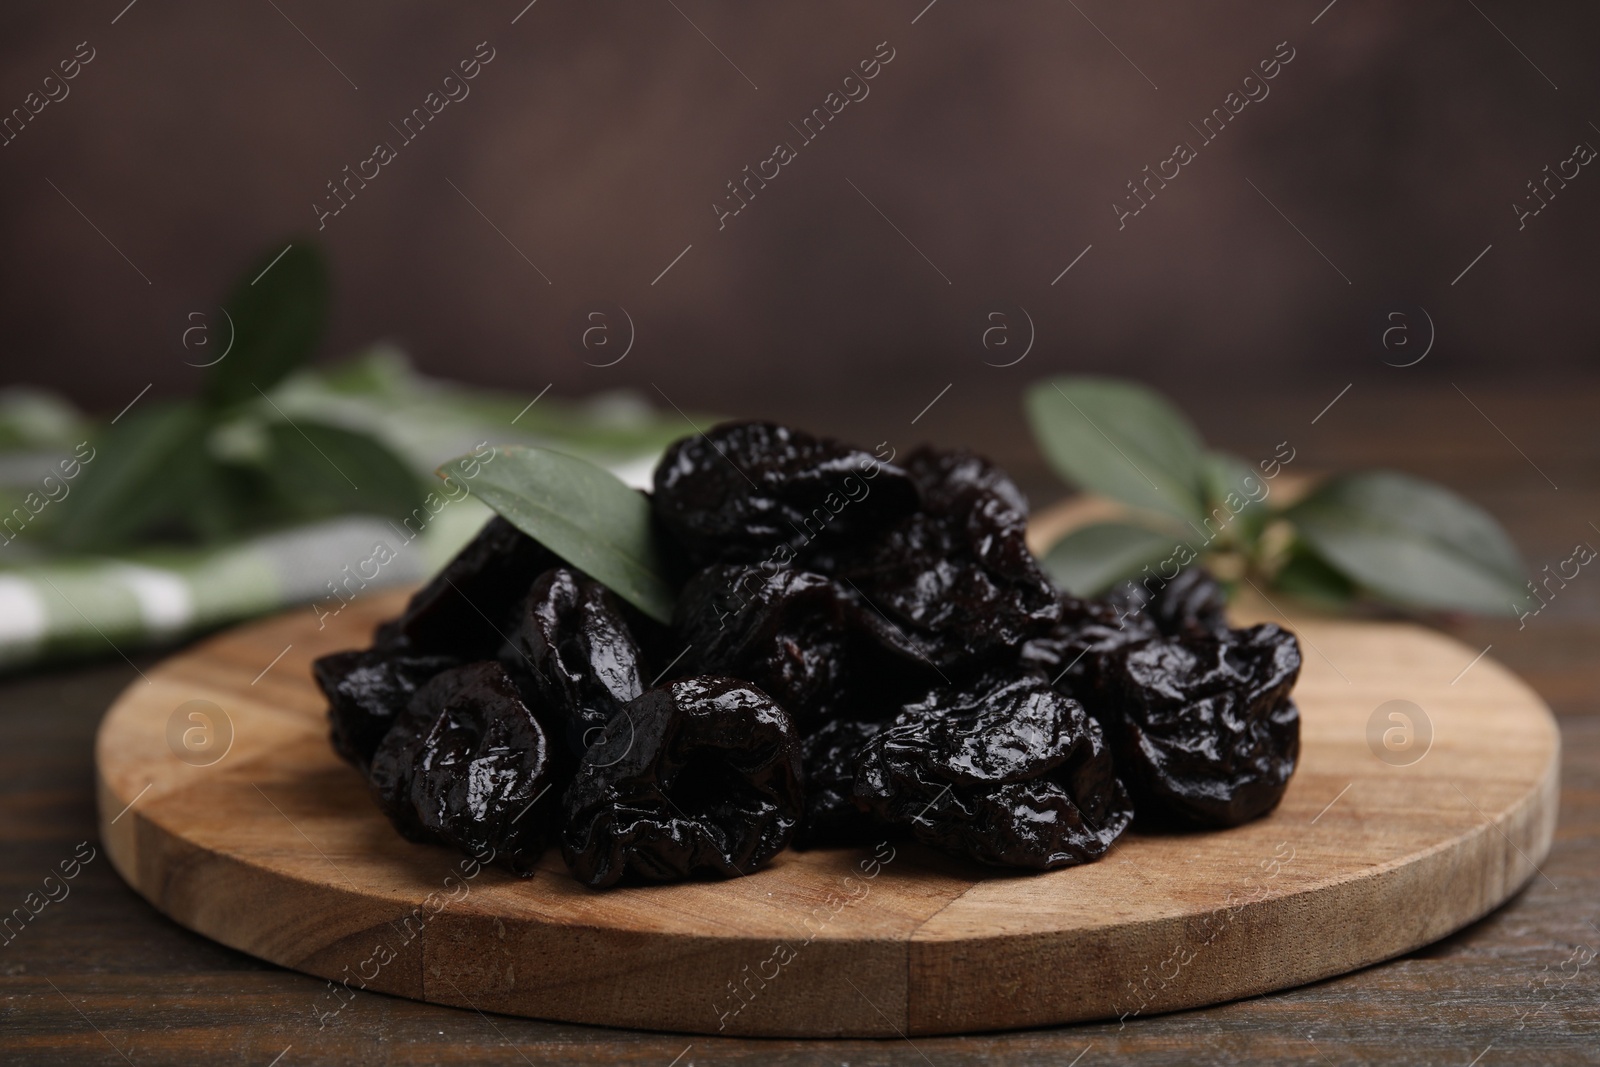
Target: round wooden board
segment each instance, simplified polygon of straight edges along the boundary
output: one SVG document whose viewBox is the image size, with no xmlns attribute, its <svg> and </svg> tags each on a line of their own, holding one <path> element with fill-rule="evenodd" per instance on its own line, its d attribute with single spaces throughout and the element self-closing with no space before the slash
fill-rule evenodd
<svg viewBox="0 0 1600 1067">
<path fill-rule="evenodd" d="M 789 851 L 752 877 L 727 881 L 589 892 L 570 879 L 554 851 L 532 879 L 467 864 L 449 850 L 403 842 L 374 807 L 357 772 L 337 759 L 327 743 L 323 702 L 308 673 L 313 657 L 366 643 L 374 623 L 397 612 L 404 598 L 396 593 L 358 599 L 321 629 L 309 608 L 232 630 L 167 660 L 122 694 L 101 724 L 96 753 L 102 838 L 116 868 L 147 900 L 183 925 L 254 956 L 356 988 L 490 1011 L 588 1023 L 703 1033 L 892 1036 L 1036 1026 L 1205 1005 L 1310 982 L 1401 954 L 1452 932 L 1500 905 L 1532 876 L 1549 848 L 1557 811 L 1559 730 L 1541 699 L 1503 667 L 1457 642 L 1411 625 L 1295 618 L 1306 658 L 1296 695 L 1303 713 L 1301 764 L 1278 810 L 1237 830 L 1182 836 L 1126 835 L 1100 863 L 1033 876 L 983 872 L 902 842 L 881 850 Z M 1367 738 L 1375 708 L 1395 699 L 1415 702 L 1432 724 L 1431 748 L 1408 767 L 1379 760 Z M 214 702 L 232 726 L 231 747 L 206 767 L 183 761 L 169 725 L 196 726 L 178 708 L 193 699 Z M 332 983 L 307 1010 L 334 1014 L 351 995 Z"/>
</svg>

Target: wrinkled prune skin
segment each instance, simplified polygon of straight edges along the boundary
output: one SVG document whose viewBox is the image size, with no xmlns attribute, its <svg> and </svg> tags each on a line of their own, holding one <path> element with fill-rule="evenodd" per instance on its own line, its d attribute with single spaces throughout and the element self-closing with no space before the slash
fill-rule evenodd
<svg viewBox="0 0 1600 1067">
<path fill-rule="evenodd" d="M 557 731 L 572 758 L 576 758 L 595 741 L 623 706 L 644 693 L 643 657 L 617 598 L 602 585 L 567 567 L 549 569 L 532 583 L 501 661 L 510 674 L 534 694 L 542 713 Z"/>
<path fill-rule="evenodd" d="M 801 743 L 806 792 L 804 814 L 795 836 L 795 847 L 805 848 L 866 843 L 882 833 L 882 827 L 856 804 L 854 793 L 856 768 L 865 743 L 883 729 L 883 722 L 834 719 L 807 735 Z"/>
<path fill-rule="evenodd" d="M 865 742 L 857 764 L 853 795 L 886 822 L 907 828 L 918 840 L 949 853 L 997 866 L 1050 869 L 1098 860 L 1128 825 L 1134 814 L 1126 791 L 1114 772 L 1110 751 L 1097 724 L 1077 701 L 1058 693 L 1037 671 L 991 671 L 965 686 L 936 688 Z"/>
<path fill-rule="evenodd" d="M 406 708 L 414 692 L 442 671 L 458 665 L 460 661 L 448 656 L 418 656 L 367 650 L 341 652 L 321 657 L 313 663 L 313 676 L 329 703 L 330 737 L 335 750 L 348 762 L 365 772 L 380 742 Z"/>
<path fill-rule="evenodd" d="M 1061 692 L 1087 703 L 1092 697 L 1094 680 L 1105 657 L 1118 650 L 1159 636 L 1160 632 L 1148 613 L 1125 611 L 1116 604 L 1101 600 L 1084 600 L 1062 593 L 1062 617 L 1048 633 L 1023 644 L 1020 657 L 1023 665 L 1042 671 Z"/>
<path fill-rule="evenodd" d="M 794 569 L 735 564 L 705 567 L 681 591 L 674 613 L 674 631 L 688 650 L 678 666 L 683 674 L 722 674 L 753 682 L 789 713 L 802 731 L 837 714 L 845 695 L 850 656 L 848 625 L 855 607 L 852 598 L 838 583 L 822 575 Z"/>
<path fill-rule="evenodd" d="M 920 487 L 924 509 L 897 523 L 880 536 L 864 558 L 844 570 L 844 579 L 863 599 L 862 624 L 886 647 L 905 657 L 923 660 L 942 672 L 981 667 L 1032 638 L 1046 634 L 1060 620 L 1062 609 L 1058 590 L 1043 573 L 1026 545 L 1027 501 L 1004 474 L 983 458 L 966 453 L 921 448 L 910 454 L 906 464 Z"/>
<path fill-rule="evenodd" d="M 606 888 L 625 878 L 650 882 L 749 874 L 789 843 L 803 805 L 799 740 L 788 714 L 758 689 L 735 679 L 700 676 L 670 682 L 631 702 L 608 729 L 605 743 L 589 748 L 565 797 L 567 824 L 562 836 L 563 854 L 574 877 L 591 888 Z"/>
<path fill-rule="evenodd" d="M 386 632 L 380 629 L 380 646 L 400 646 L 419 653 L 453 655 L 465 660 L 492 659 L 508 631 L 508 617 L 538 575 L 562 562 L 559 558 L 503 518 L 497 515 L 425 586 L 412 597 L 401 617 Z"/>
<path fill-rule="evenodd" d="M 670 446 L 654 473 L 652 503 L 655 516 L 671 534 L 694 569 L 717 563 L 754 562 L 776 556 L 786 562 L 805 550 L 858 539 L 915 510 L 918 490 L 906 472 L 862 450 L 768 422 L 724 423 L 703 434 L 686 437 Z"/>
<path fill-rule="evenodd" d="M 1302 665 L 1296 637 L 1270 622 L 1247 629 L 1157 639 L 1119 651 L 1110 658 L 1098 680 L 1099 699 L 1092 705 L 1111 739 L 1119 771 L 1132 791 L 1142 819 L 1157 825 L 1227 828 L 1253 819 L 1276 807 L 1296 766 L 1299 748 L 1299 712 L 1289 695 Z"/>
<path fill-rule="evenodd" d="M 495 862 L 520 874 L 531 874 L 550 839 L 560 791 L 543 728 L 523 701 L 516 686 L 497 661 L 483 661 L 447 670 L 416 691 L 404 713 L 377 748 L 370 767 L 369 784 L 379 804 L 399 831 L 411 841 L 447 843 L 481 858 L 492 853 Z"/>
<path fill-rule="evenodd" d="M 1227 594 L 1221 584 L 1203 567 L 1192 566 L 1179 571 L 1172 579 L 1148 578 L 1141 582 L 1127 582 L 1112 591 L 1106 600 L 1126 614 L 1146 615 L 1157 630 L 1166 636 L 1218 634 L 1229 629 L 1226 616 Z M 1153 592 L 1149 587 L 1153 580 L 1161 583 Z"/>
</svg>

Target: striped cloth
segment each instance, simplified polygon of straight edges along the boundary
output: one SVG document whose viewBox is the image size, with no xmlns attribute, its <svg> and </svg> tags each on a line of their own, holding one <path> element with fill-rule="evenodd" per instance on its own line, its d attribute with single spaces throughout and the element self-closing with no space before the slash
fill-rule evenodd
<svg viewBox="0 0 1600 1067">
<path fill-rule="evenodd" d="M 419 582 L 438 569 L 488 519 L 488 509 L 471 497 L 446 503 L 418 533 L 380 517 L 352 515 L 276 531 L 225 544 L 192 548 L 144 548 L 116 557 L 64 557 L 20 538 L 0 549 L 0 670 L 13 670 L 47 661 L 126 655 L 139 648 L 169 644 L 231 622 L 322 599 L 337 607 L 330 591 L 335 580 L 386 545 L 386 559 L 371 587 Z M 292 419 L 303 415 L 376 435 L 426 476 L 441 462 L 472 450 L 478 443 L 543 445 L 581 456 L 606 467 L 634 486 L 645 486 L 664 445 L 690 429 L 681 415 L 660 416 L 635 397 L 615 393 L 581 403 L 473 390 L 415 375 L 397 350 L 379 347 L 350 362 L 296 375 L 272 393 L 272 400 Z M 38 484 L 39 476 L 92 430 L 60 399 L 22 389 L 0 394 L 0 495 L 6 508 Z"/>
</svg>

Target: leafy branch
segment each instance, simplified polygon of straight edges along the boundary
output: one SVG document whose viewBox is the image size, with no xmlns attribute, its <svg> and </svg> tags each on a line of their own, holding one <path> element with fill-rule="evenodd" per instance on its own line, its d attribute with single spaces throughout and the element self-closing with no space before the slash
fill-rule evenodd
<svg viewBox="0 0 1600 1067">
<path fill-rule="evenodd" d="M 146 541 L 213 541 L 258 530 L 352 512 L 401 517 L 422 503 L 422 482 L 390 449 L 370 436 L 305 417 L 292 421 L 272 402 L 268 391 L 311 358 L 323 333 L 329 302 L 328 272 L 322 256 L 312 244 L 297 241 L 276 260 L 264 255 L 240 279 L 224 305 L 233 333 L 223 356 L 210 366 L 199 398 L 143 404 L 104 429 L 94 440 L 98 458 L 57 515 L 54 542 L 67 551 L 106 551 Z"/>
<path fill-rule="evenodd" d="M 1246 579 L 1325 606 L 1346 607 L 1366 597 L 1411 610 L 1458 610 L 1489 614 L 1513 614 L 1526 597 L 1524 564 L 1510 539 L 1488 513 L 1441 486 L 1399 472 L 1375 470 L 1333 476 L 1287 507 L 1271 485 L 1294 455 L 1277 454 L 1253 466 L 1233 456 L 1208 450 L 1185 416 L 1161 395 L 1131 382 L 1107 378 L 1059 377 L 1037 382 L 1026 391 L 1025 408 L 1035 438 L 1052 468 L 1071 484 L 1128 506 L 1121 521 L 1093 523 L 1070 532 L 1047 551 L 1043 565 L 1061 585 L 1078 595 L 1099 595 L 1124 579 L 1168 578 L 1198 559 L 1235 584 Z"/>
</svg>

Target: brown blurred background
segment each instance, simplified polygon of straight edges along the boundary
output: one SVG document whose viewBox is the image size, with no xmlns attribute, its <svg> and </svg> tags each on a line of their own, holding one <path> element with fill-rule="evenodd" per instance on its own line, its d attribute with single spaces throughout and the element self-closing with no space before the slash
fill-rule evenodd
<svg viewBox="0 0 1600 1067">
<path fill-rule="evenodd" d="M 1122 6 L 1098 0 L 977 5 L 967 0 L 745 5 L 694 0 L 443 4 L 261 0 L 98 0 L 72 4 L 10 3 L 0 10 L 0 108 L 13 109 L 86 40 L 95 58 L 0 154 L 0 309 L 5 381 L 54 385 L 95 410 L 114 412 L 151 381 L 156 395 L 195 388 L 180 336 L 254 256 L 318 228 L 313 203 L 385 140 L 399 153 L 319 235 L 334 262 L 338 300 L 327 357 L 383 337 L 400 342 L 425 371 L 499 386 L 577 394 L 626 384 L 690 407 L 943 437 L 976 411 L 1009 412 L 1023 383 L 1050 371 L 1103 371 L 1144 377 L 1180 397 L 1208 431 L 1226 436 L 1231 419 L 1211 398 L 1303 390 L 1313 409 L 1349 381 L 1352 397 L 1484 380 L 1551 389 L 1594 364 L 1600 177 L 1585 167 L 1521 232 L 1512 204 L 1583 140 L 1600 147 L 1594 56 L 1600 16 L 1593 4 L 1513 5 L 1497 0 L 1388 4 L 1358 0 Z M 638 337 L 627 359 L 607 369 L 586 365 L 572 323 L 600 305 L 625 307 Z M 1438 330 L 1429 359 L 1408 369 L 1376 345 L 1386 311 L 1424 307 Z M 482 43 L 495 57 L 410 145 L 392 129 Z M 883 43 L 895 56 L 812 144 L 791 129 Z M 1211 145 L 1192 130 L 1283 43 L 1295 56 Z M 1183 139 L 1200 155 L 1120 232 L 1112 204 Z M 713 206 L 782 139 L 799 155 L 720 231 Z M 984 349 L 985 330 L 1000 320 L 1015 345 Z M 955 386 L 912 432 L 908 421 L 949 382 Z M 1027 327 L 1031 316 L 1037 343 L 1016 367 Z"/>
</svg>

